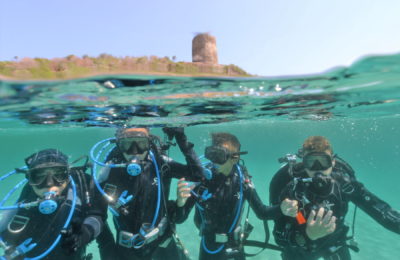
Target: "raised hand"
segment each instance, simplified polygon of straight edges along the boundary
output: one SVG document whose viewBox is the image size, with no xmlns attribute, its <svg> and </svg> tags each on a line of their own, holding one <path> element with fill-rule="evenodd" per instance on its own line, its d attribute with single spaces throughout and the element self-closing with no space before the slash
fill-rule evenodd
<svg viewBox="0 0 400 260">
<path fill-rule="evenodd" d="M 285 216 L 294 217 L 298 216 L 297 215 L 298 209 L 298 201 L 294 200 L 290 200 L 287 198 L 281 202 L 280 208 L 282 212 Z"/>
<path fill-rule="evenodd" d="M 330 210 L 324 216 L 325 210 L 324 208 L 319 208 L 317 215 L 314 210 L 312 210 L 307 220 L 306 235 L 312 240 L 316 240 L 316 239 L 324 237 L 334 232 L 336 228 L 336 217 L 331 215 L 334 213 Z"/>
<path fill-rule="evenodd" d="M 188 182 L 186 182 L 184 178 L 182 178 L 178 181 L 177 192 L 177 206 L 179 207 L 183 207 L 185 204 L 188 198 L 191 197 L 191 190 L 195 187 L 192 185 L 191 187 Z"/>
<path fill-rule="evenodd" d="M 169 140 L 172 140 L 175 136 L 175 138 L 183 135 L 184 133 L 184 128 L 182 127 L 165 127 L 161 130 L 167 135 Z"/>
</svg>

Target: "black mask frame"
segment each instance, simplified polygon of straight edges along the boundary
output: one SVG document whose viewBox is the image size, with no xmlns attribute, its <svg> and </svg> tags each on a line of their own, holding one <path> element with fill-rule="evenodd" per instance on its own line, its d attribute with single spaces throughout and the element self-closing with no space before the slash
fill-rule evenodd
<svg viewBox="0 0 400 260">
<path fill-rule="evenodd" d="M 247 151 L 231 153 L 225 147 L 217 146 L 207 146 L 205 150 L 205 158 L 216 164 L 224 164 L 228 160 L 231 158 L 240 157 L 238 156 L 242 155 L 249 153 Z"/>
<path fill-rule="evenodd" d="M 333 166 L 333 157 L 330 155 L 326 153 L 322 152 L 311 152 L 313 153 L 306 154 L 303 158 L 303 164 L 306 169 L 314 171 L 323 171 L 328 169 Z"/>
<path fill-rule="evenodd" d="M 39 188 L 42 188 L 46 186 L 50 174 L 53 182 L 54 186 L 60 186 L 64 183 L 68 181 L 69 177 L 69 171 L 68 167 L 60 166 L 56 167 L 50 167 L 38 168 L 30 170 L 27 172 L 27 176 L 28 182 L 31 186 L 35 186 Z M 52 168 L 54 172 L 49 174 L 42 174 L 42 172 L 47 170 Z"/>
</svg>

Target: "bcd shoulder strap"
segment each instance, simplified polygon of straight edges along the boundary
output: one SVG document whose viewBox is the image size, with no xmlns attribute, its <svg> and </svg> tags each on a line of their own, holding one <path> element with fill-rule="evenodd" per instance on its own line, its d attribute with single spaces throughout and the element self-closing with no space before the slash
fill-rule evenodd
<svg viewBox="0 0 400 260">
<path fill-rule="evenodd" d="M 336 163 L 335 167 L 338 167 L 341 171 L 346 173 L 350 175 L 350 177 L 355 178 L 355 172 L 353 168 L 351 167 L 349 163 L 348 163 L 340 157 L 339 156 L 335 154 L 334 158 L 335 158 Z"/>
</svg>

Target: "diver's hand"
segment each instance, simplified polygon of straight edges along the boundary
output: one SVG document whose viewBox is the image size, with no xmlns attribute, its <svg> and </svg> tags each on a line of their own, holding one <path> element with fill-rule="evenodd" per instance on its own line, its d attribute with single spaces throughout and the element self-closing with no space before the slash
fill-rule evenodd
<svg viewBox="0 0 400 260">
<path fill-rule="evenodd" d="M 308 216 L 306 231 L 307 236 L 312 240 L 315 240 L 326 236 L 334 232 L 336 228 L 336 217 L 331 215 L 334 213 L 330 210 L 327 212 L 325 216 L 324 217 L 324 212 L 325 212 L 324 208 L 320 208 L 318 211 L 317 216 L 314 210 L 312 210 L 309 217 Z"/>
<path fill-rule="evenodd" d="M 182 178 L 178 181 L 177 194 L 177 206 L 179 207 L 183 207 L 185 204 L 188 198 L 191 197 L 191 191 L 194 187 L 195 186 L 190 186 L 189 188 L 189 183 L 184 180 L 186 179 Z"/>
<path fill-rule="evenodd" d="M 165 134 L 167 134 L 169 140 L 171 140 L 175 137 L 176 138 L 178 138 L 184 135 L 184 128 L 182 127 L 165 127 L 162 129 Z"/>
<path fill-rule="evenodd" d="M 283 215 L 291 217 L 296 217 L 298 210 L 298 201 L 294 200 L 290 200 L 287 198 L 281 202 L 280 206 L 281 212 L 282 210 Z"/>
<path fill-rule="evenodd" d="M 75 222 L 73 222 L 68 228 L 61 231 L 61 236 L 62 234 L 60 245 L 67 255 L 72 255 L 77 252 L 80 248 L 84 246 L 90 242 L 92 236 L 92 232 L 90 230 L 89 226 L 84 224 L 79 224 Z"/>
</svg>

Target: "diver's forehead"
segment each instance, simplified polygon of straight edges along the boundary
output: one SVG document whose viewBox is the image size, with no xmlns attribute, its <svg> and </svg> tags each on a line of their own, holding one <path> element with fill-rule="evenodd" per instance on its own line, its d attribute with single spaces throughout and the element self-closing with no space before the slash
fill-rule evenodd
<svg viewBox="0 0 400 260">
<path fill-rule="evenodd" d="M 117 138 L 120 139 L 128 138 L 133 137 L 140 137 L 140 136 L 144 137 L 148 137 L 149 135 L 149 130 L 145 128 L 128 128 L 130 129 L 125 129 L 117 134 Z"/>
<path fill-rule="evenodd" d="M 304 156 L 311 154 L 322 153 L 326 154 L 330 156 L 332 156 L 332 152 L 328 149 L 326 150 L 321 152 L 313 151 L 306 152 Z"/>
<path fill-rule="evenodd" d="M 130 132 L 134 133 L 137 132 L 135 133 L 140 133 L 148 135 L 149 134 L 149 130 L 145 128 L 130 128 L 132 129 L 128 129 L 124 132 L 128 133 L 132 133 Z"/>
<path fill-rule="evenodd" d="M 233 145 L 233 144 L 229 142 L 225 142 L 224 144 L 223 142 L 220 146 L 226 149 L 230 152 L 236 152 L 237 150 Z"/>
</svg>

